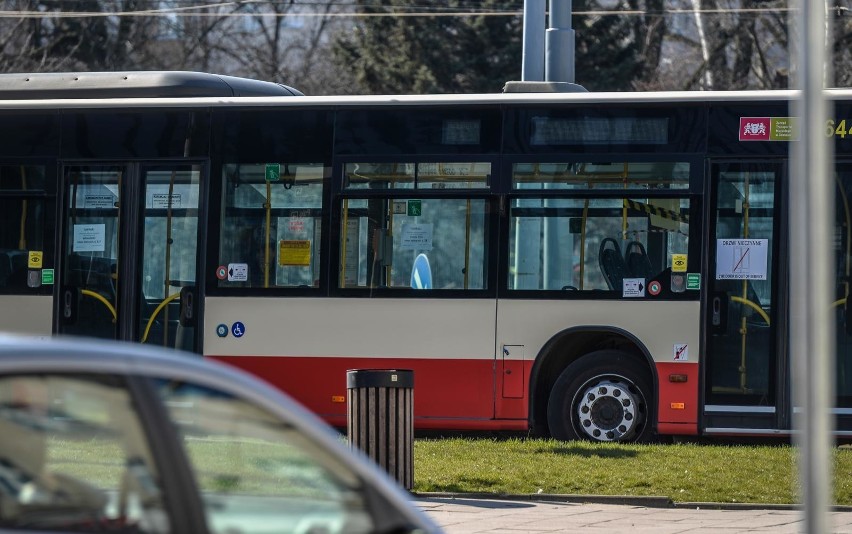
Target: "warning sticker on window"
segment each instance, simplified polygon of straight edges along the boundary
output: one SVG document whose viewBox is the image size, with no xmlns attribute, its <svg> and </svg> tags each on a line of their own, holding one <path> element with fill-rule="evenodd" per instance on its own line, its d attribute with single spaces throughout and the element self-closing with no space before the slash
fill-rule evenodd
<svg viewBox="0 0 852 534">
<path fill-rule="evenodd" d="M 310 266 L 311 254 L 311 240 L 281 240 L 279 243 L 279 266 Z"/>
<path fill-rule="evenodd" d="M 623 278 L 623 292 L 622 296 L 626 298 L 630 298 L 645 297 L 645 278 Z"/>
</svg>

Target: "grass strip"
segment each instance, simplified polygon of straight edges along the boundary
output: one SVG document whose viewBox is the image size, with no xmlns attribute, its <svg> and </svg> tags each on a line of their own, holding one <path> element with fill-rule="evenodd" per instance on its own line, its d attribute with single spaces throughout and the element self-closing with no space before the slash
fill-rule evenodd
<svg viewBox="0 0 852 534">
<path fill-rule="evenodd" d="M 788 445 L 755 445 L 677 444 L 629 445 L 576 442 L 568 443 L 547 439 L 442 438 L 438 439 L 417 439 L 414 444 L 414 491 L 509 494 L 558 494 L 662 496 L 677 502 L 755 503 L 788 504 L 796 502 L 796 449 Z M 835 504 L 852 505 L 852 448 L 837 448 L 834 453 Z"/>
</svg>

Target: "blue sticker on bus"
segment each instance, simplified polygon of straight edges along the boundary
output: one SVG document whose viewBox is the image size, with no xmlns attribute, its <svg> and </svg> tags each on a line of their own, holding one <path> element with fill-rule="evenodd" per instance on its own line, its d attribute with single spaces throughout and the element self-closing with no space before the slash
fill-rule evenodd
<svg viewBox="0 0 852 534">
<path fill-rule="evenodd" d="M 229 332 L 228 326 L 225 324 L 219 324 L 217 327 L 217 335 L 220 337 L 226 337 L 228 334 L 228 330 Z"/>
<path fill-rule="evenodd" d="M 243 336 L 245 333 L 245 325 L 241 322 L 234 322 L 231 328 L 231 331 L 234 336 L 238 338 Z"/>
</svg>

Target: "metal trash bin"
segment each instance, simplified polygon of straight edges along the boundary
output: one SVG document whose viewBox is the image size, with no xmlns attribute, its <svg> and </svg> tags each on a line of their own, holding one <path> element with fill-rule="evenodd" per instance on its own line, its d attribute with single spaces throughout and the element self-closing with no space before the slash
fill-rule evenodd
<svg viewBox="0 0 852 534">
<path fill-rule="evenodd" d="M 347 435 L 350 446 L 361 450 L 409 491 L 413 486 L 413 388 L 414 378 L 412 370 L 366 370 L 347 370 Z"/>
</svg>

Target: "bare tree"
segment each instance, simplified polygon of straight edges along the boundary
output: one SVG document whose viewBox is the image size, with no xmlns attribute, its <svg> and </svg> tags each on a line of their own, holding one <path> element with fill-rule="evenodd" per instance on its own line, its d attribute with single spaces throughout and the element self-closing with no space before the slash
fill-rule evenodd
<svg viewBox="0 0 852 534">
<path fill-rule="evenodd" d="M 330 77 L 331 66 L 328 59 L 329 33 L 338 22 L 331 14 L 342 5 L 340 1 L 327 0 L 310 2 L 246 2 L 215 4 L 176 0 L 167 3 L 173 15 L 164 18 L 166 31 L 156 43 L 147 43 L 144 48 L 146 66 L 167 69 L 184 69 L 223 73 L 285 83 L 311 94 L 338 92 L 345 87 L 340 76 Z"/>
<path fill-rule="evenodd" d="M 786 73 L 789 68 L 789 54 L 787 48 L 787 12 L 779 6 L 786 5 L 779 0 L 678 0 L 670 5 L 669 26 L 662 45 L 662 58 L 654 81 L 642 81 L 635 86 L 639 89 L 698 90 L 723 90 L 787 88 Z"/>
<path fill-rule="evenodd" d="M 109 10 L 102 1 L 86 0 L 71 3 L 54 0 L 3 0 L 0 4 L 4 10 L 19 13 L 19 18 L 3 17 L 0 21 L 0 43 L 0 69 L 6 72 L 19 71 L 43 72 L 49 71 L 96 70 L 114 70 L 136 68 L 138 64 L 134 57 L 132 43 L 136 41 L 148 42 L 151 38 L 153 28 L 148 17 L 127 17 L 122 14 L 138 11 L 139 0 L 115 0 L 109 3 Z"/>
</svg>

